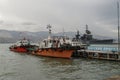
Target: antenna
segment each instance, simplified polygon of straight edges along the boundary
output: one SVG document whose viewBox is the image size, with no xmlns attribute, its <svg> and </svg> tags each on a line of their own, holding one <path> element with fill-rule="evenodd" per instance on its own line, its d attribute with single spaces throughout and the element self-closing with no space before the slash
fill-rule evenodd
<svg viewBox="0 0 120 80">
<path fill-rule="evenodd" d="M 117 2 L 117 9 L 118 21 L 118 52 L 120 55 L 120 38 L 119 25 L 119 2 Z"/>
</svg>

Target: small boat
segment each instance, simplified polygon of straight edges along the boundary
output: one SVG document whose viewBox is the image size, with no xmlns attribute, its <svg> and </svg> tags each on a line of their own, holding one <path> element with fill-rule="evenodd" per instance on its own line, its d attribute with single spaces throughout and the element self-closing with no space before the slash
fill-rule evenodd
<svg viewBox="0 0 120 80">
<path fill-rule="evenodd" d="M 40 48 L 36 51 L 31 54 L 43 56 L 53 57 L 64 58 L 71 58 L 75 51 L 86 48 L 81 44 L 83 43 L 76 41 L 78 40 L 73 39 L 75 40 L 71 40 L 66 36 L 51 36 L 51 26 L 49 25 L 48 24 L 49 34 L 48 38 L 43 40 L 40 44 Z"/>
<path fill-rule="evenodd" d="M 25 38 L 21 40 L 16 42 L 15 44 L 9 47 L 10 50 L 16 52 L 30 52 L 38 48 L 39 47 L 35 45 L 31 45 L 30 40 L 28 40 Z"/>
</svg>

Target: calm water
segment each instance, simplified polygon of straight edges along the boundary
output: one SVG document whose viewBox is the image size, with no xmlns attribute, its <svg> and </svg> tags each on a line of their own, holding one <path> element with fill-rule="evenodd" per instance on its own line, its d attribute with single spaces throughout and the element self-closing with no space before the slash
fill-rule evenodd
<svg viewBox="0 0 120 80">
<path fill-rule="evenodd" d="M 57 58 L 39 57 L 31 55 L 15 53 L 16 52 L 10 52 L 8 48 L 11 45 L 9 44 L 0 44 L 0 80 L 102 80 L 111 76 L 116 75 L 120 75 L 120 62 L 106 61 L 101 60 L 81 59 L 61 59 Z"/>
</svg>

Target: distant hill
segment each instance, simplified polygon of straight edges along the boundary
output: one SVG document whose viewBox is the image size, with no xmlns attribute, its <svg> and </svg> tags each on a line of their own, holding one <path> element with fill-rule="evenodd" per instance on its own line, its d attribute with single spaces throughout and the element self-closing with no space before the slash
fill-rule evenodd
<svg viewBox="0 0 120 80">
<path fill-rule="evenodd" d="M 45 38 L 47 38 L 48 34 L 48 32 L 46 31 L 35 32 L 21 31 L 12 31 L 4 30 L 0 30 L 0 43 L 11 43 L 15 42 L 20 39 L 24 38 L 24 37 L 31 40 L 33 42 L 37 42 Z M 76 32 L 66 32 L 64 33 L 67 37 L 68 36 L 71 38 L 75 37 Z M 63 34 L 63 32 L 58 32 L 60 33 L 54 33 L 51 35 L 56 36 L 62 36 Z M 95 37 L 101 39 L 103 39 L 107 37 L 99 36 L 94 36 L 95 39 Z"/>
<path fill-rule="evenodd" d="M 29 39 L 33 42 L 38 42 L 38 41 L 48 37 L 48 32 L 46 31 L 35 32 L 21 31 L 12 31 L 4 30 L 0 30 L 0 43 L 11 43 L 16 42 L 16 41 L 21 39 L 25 37 L 25 38 Z M 65 35 L 72 37 L 75 35 L 75 32 L 65 32 Z M 62 36 L 63 35 L 62 31 L 61 33 L 54 33 L 51 35 L 55 36 L 59 36 L 57 35 Z"/>
</svg>

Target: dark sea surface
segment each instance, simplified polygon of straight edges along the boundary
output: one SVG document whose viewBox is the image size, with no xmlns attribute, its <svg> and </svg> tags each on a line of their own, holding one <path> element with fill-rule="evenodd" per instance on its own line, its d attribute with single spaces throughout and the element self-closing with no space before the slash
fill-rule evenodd
<svg viewBox="0 0 120 80">
<path fill-rule="evenodd" d="M 0 80 L 103 80 L 111 76 L 116 75 L 120 75 L 120 62 L 110 61 L 101 60 L 87 59 L 80 58 L 76 59 L 65 59 L 55 58 L 43 57 L 30 55 L 21 53 L 17 53 L 9 51 L 9 48 L 10 44 L 0 44 Z"/>
</svg>

